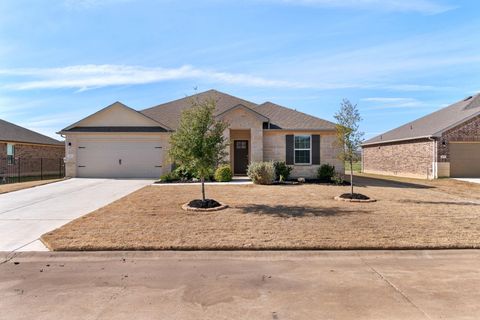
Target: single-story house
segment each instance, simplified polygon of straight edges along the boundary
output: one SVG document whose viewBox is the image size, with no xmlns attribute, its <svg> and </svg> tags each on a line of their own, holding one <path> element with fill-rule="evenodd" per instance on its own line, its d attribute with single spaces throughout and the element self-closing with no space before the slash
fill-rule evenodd
<svg viewBox="0 0 480 320">
<path fill-rule="evenodd" d="M 0 119 L 0 178 L 4 179 L 5 177 L 14 175 L 17 176 L 25 176 L 36 175 L 37 171 L 41 171 L 42 164 L 46 175 L 50 172 L 58 172 L 63 166 L 63 159 L 65 155 L 65 146 L 63 141 L 59 141 L 49 137 L 14 124 Z M 42 163 L 43 159 L 46 162 Z"/>
<path fill-rule="evenodd" d="M 480 94 L 469 97 L 437 111 L 366 141 L 362 144 L 362 164 L 364 172 L 378 174 L 431 179 L 442 177 L 480 177 Z"/>
<path fill-rule="evenodd" d="M 293 167 L 292 177 L 314 177 L 320 165 L 326 163 L 333 164 L 340 173 L 345 169 L 343 163 L 337 159 L 337 149 L 335 145 L 335 124 L 297 111 L 268 102 L 259 105 L 215 90 L 210 90 L 205 92 L 176 100 L 143 110 L 137 111 L 119 102 L 113 104 L 65 128 L 59 132 L 66 140 L 66 175 L 72 177 L 99 177 L 118 178 L 122 177 L 155 178 L 170 171 L 172 166 L 168 159 L 169 137 L 178 127 L 182 111 L 191 107 L 191 99 L 203 100 L 212 98 L 216 103 L 216 117 L 230 124 L 224 135 L 230 142 L 230 148 L 227 159 L 236 175 L 245 175 L 249 162 L 274 160 L 285 161 Z"/>
</svg>

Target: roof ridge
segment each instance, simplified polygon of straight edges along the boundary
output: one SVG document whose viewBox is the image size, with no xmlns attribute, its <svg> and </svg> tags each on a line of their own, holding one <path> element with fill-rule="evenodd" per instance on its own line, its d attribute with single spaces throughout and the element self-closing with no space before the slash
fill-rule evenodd
<svg viewBox="0 0 480 320">
<path fill-rule="evenodd" d="M 402 139 L 403 140 L 410 140 L 418 138 L 429 137 L 436 136 L 453 125 L 454 126 L 459 124 L 480 113 L 480 108 L 478 112 L 462 114 L 461 111 L 466 111 L 473 109 L 472 104 L 480 102 L 480 93 L 470 97 L 464 98 L 430 113 L 396 127 L 381 134 L 375 136 L 363 142 L 363 144 L 379 144 L 388 142 L 394 140 Z M 461 115 L 459 119 L 453 117 L 449 120 L 453 123 L 448 123 L 448 121 L 444 121 L 442 129 L 437 128 L 433 128 L 421 130 L 422 126 L 426 125 L 421 123 L 430 118 L 432 118 L 434 123 L 438 123 L 438 118 L 441 118 L 441 114 L 445 112 L 449 112 L 449 110 L 457 115 Z M 403 128 L 407 128 L 409 127 L 413 134 L 409 134 L 401 131 Z M 401 138 L 395 137 L 387 137 L 392 134 L 402 136 Z M 418 128 L 420 128 L 420 132 L 418 132 Z M 385 140 L 383 136 L 387 136 Z M 476 107 L 480 107 L 480 103 L 479 105 Z"/>
<path fill-rule="evenodd" d="M 196 96 L 204 95 L 210 93 L 215 93 L 221 95 L 226 96 L 240 100 L 249 104 L 254 104 L 252 105 L 258 106 L 258 104 L 229 94 L 227 93 L 222 92 L 215 89 L 210 89 L 205 91 L 185 96 L 185 97 L 180 98 L 165 102 L 145 109 L 139 110 L 139 111 L 143 113 L 145 111 L 164 106 L 165 105 L 173 103 L 190 98 L 192 98 Z M 246 105 L 245 104 L 246 107 L 252 109 Z"/>
</svg>

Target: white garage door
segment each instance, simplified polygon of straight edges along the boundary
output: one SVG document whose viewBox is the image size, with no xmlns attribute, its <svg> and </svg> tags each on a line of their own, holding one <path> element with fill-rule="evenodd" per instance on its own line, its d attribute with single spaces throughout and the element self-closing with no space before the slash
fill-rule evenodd
<svg viewBox="0 0 480 320">
<path fill-rule="evenodd" d="M 148 141 L 130 141 L 108 140 L 100 141 L 79 141 L 77 153 L 77 177 L 108 178 L 158 178 L 162 173 L 162 154 L 163 150 L 158 142 Z"/>
</svg>

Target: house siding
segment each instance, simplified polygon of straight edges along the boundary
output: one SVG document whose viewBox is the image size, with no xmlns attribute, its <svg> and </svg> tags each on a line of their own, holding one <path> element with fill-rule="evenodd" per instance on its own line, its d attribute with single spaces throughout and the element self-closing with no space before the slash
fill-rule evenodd
<svg viewBox="0 0 480 320">
<path fill-rule="evenodd" d="M 330 164 L 335 166 L 337 172 L 344 174 L 344 165 L 337 157 L 338 149 L 335 145 L 335 135 L 330 132 L 327 133 L 323 132 L 319 133 L 315 131 L 309 132 L 299 132 L 298 134 L 320 134 L 320 165 L 293 165 L 292 176 L 294 178 L 302 177 L 309 178 L 315 178 L 319 167 L 323 164 Z M 287 131 L 271 131 L 265 130 L 263 134 L 264 139 L 263 142 L 263 157 L 264 161 L 285 161 L 286 153 L 286 141 L 285 136 L 288 134 L 295 134 L 295 132 Z"/>
<path fill-rule="evenodd" d="M 433 167 L 434 161 L 433 156 L 435 142 L 427 139 L 420 139 L 408 141 L 364 146 L 362 150 L 362 154 L 363 172 L 367 173 L 419 178 L 425 178 L 429 179 L 434 178 L 434 172 Z"/>
</svg>

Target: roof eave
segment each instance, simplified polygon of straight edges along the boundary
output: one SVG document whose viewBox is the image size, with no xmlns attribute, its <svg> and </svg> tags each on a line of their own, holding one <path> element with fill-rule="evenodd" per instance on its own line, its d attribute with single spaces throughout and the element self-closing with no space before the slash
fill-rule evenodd
<svg viewBox="0 0 480 320">
<path fill-rule="evenodd" d="M 364 146 L 377 145 L 395 142 L 408 141 L 412 140 L 425 139 L 437 138 L 439 136 L 435 135 L 427 135 L 425 136 L 420 136 L 404 138 L 399 139 L 395 139 L 380 141 L 370 142 L 366 142 L 361 144 L 362 148 Z"/>
</svg>

